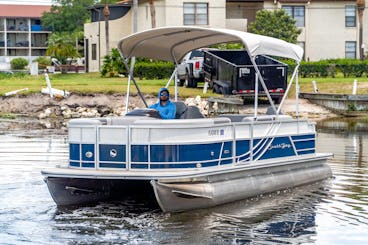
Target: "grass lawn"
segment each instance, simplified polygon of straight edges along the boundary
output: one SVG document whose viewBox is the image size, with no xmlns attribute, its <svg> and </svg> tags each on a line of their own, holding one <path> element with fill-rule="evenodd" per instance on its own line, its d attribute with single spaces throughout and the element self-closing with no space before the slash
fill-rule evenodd
<svg viewBox="0 0 368 245">
<path fill-rule="evenodd" d="M 99 73 L 71 73 L 69 74 L 49 74 L 51 82 L 53 88 L 70 91 L 76 93 L 126 93 L 128 78 L 102 78 Z M 353 89 L 353 82 L 356 78 L 358 82 L 357 94 L 368 94 L 368 77 L 354 78 L 335 77 L 337 78 L 299 78 L 300 92 L 313 92 L 312 80 L 316 80 L 318 89 L 322 93 L 340 93 L 351 94 Z M 46 87 L 45 75 L 33 76 L 28 75 L 23 77 L 4 75 L 0 74 L 0 95 L 3 95 L 7 92 L 25 88 L 30 89 L 26 92 L 21 92 L 22 94 L 35 93 L 39 93 L 43 87 Z M 158 89 L 166 85 L 167 80 L 142 80 L 136 79 L 143 94 L 152 94 L 156 96 Z M 221 95 L 214 94 L 209 90 L 205 95 L 202 93 L 203 89 L 199 88 L 195 89 L 191 88 L 179 87 L 179 97 L 194 97 L 199 94 L 202 97 L 219 96 Z M 136 93 L 136 89 L 132 82 L 131 92 Z M 290 96 L 296 93 L 292 89 Z M 172 85 L 170 91 L 175 91 Z"/>
</svg>

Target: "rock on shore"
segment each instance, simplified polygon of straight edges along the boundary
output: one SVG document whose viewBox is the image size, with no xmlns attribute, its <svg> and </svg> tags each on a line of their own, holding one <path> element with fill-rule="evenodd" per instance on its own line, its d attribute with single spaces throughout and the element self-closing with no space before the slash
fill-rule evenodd
<svg viewBox="0 0 368 245">
<path fill-rule="evenodd" d="M 11 97 L 0 97 L 0 114 L 15 114 L 37 119 L 43 127 L 50 128 L 56 128 L 65 127 L 68 120 L 72 118 L 90 117 L 120 116 L 125 115 L 126 96 L 121 94 L 72 94 L 68 97 L 64 99 L 55 99 L 51 98 L 47 95 L 39 94 L 34 94 L 26 96 L 18 95 Z M 300 99 L 299 110 L 300 116 L 310 118 L 314 120 L 334 116 L 331 112 L 324 108 L 310 103 L 306 100 Z M 204 115 L 208 116 L 208 104 L 206 100 L 198 96 L 195 98 L 187 98 L 184 102 L 188 105 L 194 105 L 198 106 Z M 283 114 L 295 115 L 295 100 L 287 100 L 283 108 Z M 136 97 L 130 97 L 129 104 L 129 110 L 136 108 L 141 108 L 145 107 L 140 98 Z M 154 96 L 148 95 L 145 98 L 148 104 L 154 103 L 158 98 Z M 240 113 L 250 113 L 252 105 L 239 108 Z M 260 106 L 260 113 L 265 113 L 267 106 Z"/>
</svg>

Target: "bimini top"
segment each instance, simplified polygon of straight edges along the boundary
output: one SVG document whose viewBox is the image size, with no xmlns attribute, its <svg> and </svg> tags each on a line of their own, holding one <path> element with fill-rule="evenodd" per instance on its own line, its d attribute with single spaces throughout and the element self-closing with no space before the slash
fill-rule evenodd
<svg viewBox="0 0 368 245">
<path fill-rule="evenodd" d="M 181 60 L 189 51 L 200 48 L 222 43 L 237 42 L 243 43 L 250 56 L 254 57 L 258 55 L 268 55 L 294 59 L 297 63 L 302 59 L 303 53 L 303 49 L 297 45 L 278 39 L 270 37 L 235 30 L 186 26 L 179 26 L 177 27 L 166 27 L 151 29 L 130 35 L 120 40 L 118 44 L 118 48 L 124 58 L 139 57 L 144 57 L 158 60 L 162 60 L 176 62 Z"/>
</svg>

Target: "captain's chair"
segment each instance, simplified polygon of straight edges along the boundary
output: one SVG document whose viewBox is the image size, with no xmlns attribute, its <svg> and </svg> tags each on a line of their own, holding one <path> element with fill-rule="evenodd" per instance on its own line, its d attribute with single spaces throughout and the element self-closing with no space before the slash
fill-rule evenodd
<svg viewBox="0 0 368 245">
<path fill-rule="evenodd" d="M 187 107 L 184 102 L 180 101 L 174 101 L 176 102 L 172 102 L 175 104 L 176 108 L 176 112 L 175 119 L 180 119 L 183 114 L 187 111 Z"/>
<path fill-rule="evenodd" d="M 176 119 L 189 119 L 200 118 L 204 118 L 203 114 L 200 111 L 198 107 L 194 106 L 189 106 L 185 105 L 185 103 L 181 101 L 175 101 L 177 102 L 173 102 L 176 106 Z"/>
</svg>

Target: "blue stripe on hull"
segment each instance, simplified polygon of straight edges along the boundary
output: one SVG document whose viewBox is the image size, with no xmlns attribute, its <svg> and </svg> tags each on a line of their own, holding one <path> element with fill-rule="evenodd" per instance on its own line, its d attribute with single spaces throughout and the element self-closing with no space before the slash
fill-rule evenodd
<svg viewBox="0 0 368 245">
<path fill-rule="evenodd" d="M 259 158 L 260 160 L 274 158 L 280 157 L 295 156 L 296 154 L 290 141 L 290 137 L 277 137 L 279 138 L 269 139 L 266 145 L 265 144 L 265 149 L 267 146 L 267 149 L 261 157 Z"/>
<path fill-rule="evenodd" d="M 240 141 L 236 141 L 236 157 L 238 161 L 249 161 L 250 159 L 250 140 L 238 140 Z"/>
<path fill-rule="evenodd" d="M 232 141 L 222 143 L 195 144 L 173 145 L 131 145 L 131 163 L 130 167 L 134 169 L 146 169 L 150 168 L 154 169 L 167 168 L 197 168 L 199 163 L 201 167 L 207 167 L 232 163 L 233 149 Z M 254 159 L 266 159 L 315 153 L 315 134 L 308 134 L 310 135 L 288 136 L 273 138 L 254 139 L 252 153 L 250 150 L 250 140 L 240 140 L 235 142 L 235 161 L 249 161 L 252 154 Z M 98 149 L 98 166 L 102 168 L 118 168 L 122 169 L 127 167 L 126 150 L 126 145 L 99 144 Z M 79 144 L 71 143 L 69 147 L 70 153 L 70 166 L 76 167 L 95 168 L 95 144 Z"/>
<path fill-rule="evenodd" d="M 307 135 L 303 135 L 291 136 L 292 140 L 294 141 L 299 140 L 314 139 L 315 139 L 315 134 L 309 134 Z"/>
<path fill-rule="evenodd" d="M 309 135 L 305 135 L 293 136 L 291 137 L 295 146 L 298 155 L 309 154 L 315 153 L 315 134 L 307 134 Z"/>
<path fill-rule="evenodd" d="M 125 164 L 126 160 L 126 146 L 124 145 L 110 145 L 100 144 L 99 147 L 99 160 L 101 161 L 114 162 L 118 162 L 122 163 L 123 161 Z"/>
<path fill-rule="evenodd" d="M 69 146 L 69 150 L 70 160 L 78 160 L 79 162 L 80 158 L 80 144 L 72 144 L 72 142 Z"/>
</svg>

